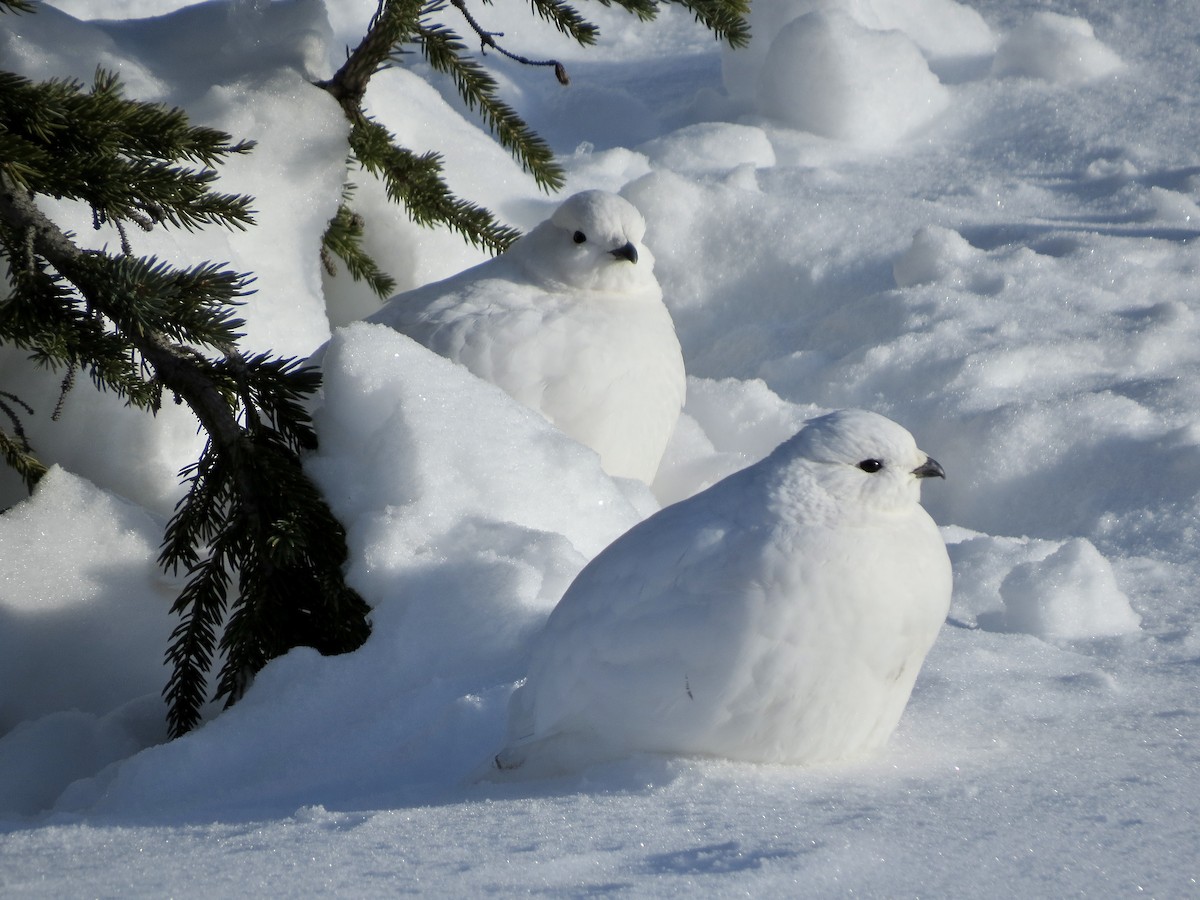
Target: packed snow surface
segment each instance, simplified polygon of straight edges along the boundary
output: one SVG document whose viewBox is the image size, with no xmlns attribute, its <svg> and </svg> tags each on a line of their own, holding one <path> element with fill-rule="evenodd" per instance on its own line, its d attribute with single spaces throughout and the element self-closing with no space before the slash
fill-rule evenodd
<svg viewBox="0 0 1200 900">
<path fill-rule="evenodd" d="M 329 341 L 311 472 L 348 530 L 348 579 L 373 605 L 374 634 L 359 652 L 330 659 L 301 648 L 266 666 L 243 701 L 184 738 L 164 745 L 162 659 L 178 585 L 156 568 L 158 541 L 201 440 L 186 409 L 168 405 L 154 421 L 79 381 L 53 423 L 62 374 L 40 372 L 9 347 L 0 358 L 0 386 L 34 406 L 25 428 L 53 468 L 31 499 L 4 475 L 0 544 L 0 893 L 7 897 L 172 896 L 608 893 L 635 896 L 1189 896 L 1200 892 L 1199 631 L 1200 537 L 1200 48 L 1194 4 L 1040 0 L 756 0 L 750 48 L 729 52 L 674 7 L 649 26 L 618 10 L 588 7 L 603 29 L 597 48 L 576 48 L 519 4 L 470 5 L 511 51 L 564 62 L 572 82 L 487 54 L 506 96 L 559 153 L 571 192 L 616 191 L 638 208 L 688 372 L 686 404 L 652 485 L 606 476 L 595 454 L 492 385 L 387 328 L 356 322 L 380 307 L 367 290 L 321 268 L 320 237 L 342 194 L 347 121 L 311 80 L 327 76 L 362 35 L 374 0 L 181 3 L 177 0 L 56 0 L 33 15 L 0 15 L 2 64 L 36 78 L 91 77 L 98 64 L 121 72 L 130 96 L 185 106 L 193 118 L 259 144 L 221 170 L 220 189 L 254 194 L 258 225 L 245 232 L 137 233 L 135 250 L 183 263 L 217 259 L 257 277 L 245 312 L 248 348 L 304 357 Z M 587 561 L 649 514 L 763 458 L 813 416 L 841 406 L 871 409 L 901 423 L 947 472 L 923 497 L 948 546 L 954 580 L 951 607 L 892 739 L 867 759 L 806 767 L 639 753 L 552 778 L 474 779 L 504 737 L 507 706 L 549 612 Z M 549 217 L 562 198 L 544 195 L 462 107 L 455 89 L 413 58 L 372 80 L 367 105 L 409 148 L 442 151 L 450 184 L 524 230 Z M 363 172 L 351 172 L 370 248 L 406 291 L 455 274 L 486 259 L 454 234 L 416 227 Z M 92 230 L 90 213 L 60 201 L 45 208 L 89 246 L 116 246 L 116 232 Z"/>
</svg>

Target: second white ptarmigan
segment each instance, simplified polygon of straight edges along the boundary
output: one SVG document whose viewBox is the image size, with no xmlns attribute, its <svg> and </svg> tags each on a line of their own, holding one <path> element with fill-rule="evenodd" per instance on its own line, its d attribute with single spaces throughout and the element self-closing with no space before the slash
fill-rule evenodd
<svg viewBox="0 0 1200 900">
<path fill-rule="evenodd" d="M 619 195 L 595 190 L 576 194 L 563 202 L 553 214 L 499 256 L 449 278 L 396 296 L 367 320 L 393 327 L 505 390 L 515 399 L 538 411 L 572 438 L 596 450 L 607 473 L 652 482 L 679 415 L 686 389 L 681 348 L 653 269 L 653 256 L 642 243 L 646 223 L 635 207 Z"/>
<path fill-rule="evenodd" d="M 532 652 L 527 679 L 511 699 L 508 744 L 494 759 L 499 768 L 553 773 L 637 751 L 715 756 L 758 762 L 811 764 L 853 757 L 879 748 L 896 728 L 928 650 L 949 610 L 952 568 L 937 526 L 918 501 L 922 479 L 945 474 L 901 426 L 871 411 L 842 410 L 812 420 L 764 460 L 645 520 L 615 541 L 584 568 L 553 611 Z"/>
</svg>

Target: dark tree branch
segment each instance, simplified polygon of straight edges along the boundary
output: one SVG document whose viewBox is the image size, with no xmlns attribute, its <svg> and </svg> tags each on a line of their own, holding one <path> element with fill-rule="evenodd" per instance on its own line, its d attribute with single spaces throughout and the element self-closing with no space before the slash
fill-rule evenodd
<svg viewBox="0 0 1200 900">
<path fill-rule="evenodd" d="M 411 39 L 419 20 L 421 0 L 379 0 L 379 4 L 365 35 L 333 77 L 314 84 L 328 92 L 336 99 L 352 123 L 363 117 L 362 104 L 370 78 L 384 66 L 398 45 Z"/>
<path fill-rule="evenodd" d="M 369 606 L 344 582 L 345 532 L 302 469 L 300 453 L 317 445 L 303 399 L 319 389 L 320 374 L 291 360 L 242 356 L 228 315 L 189 311 L 173 294 L 188 294 L 201 307 L 218 295 L 233 304 L 246 279 L 207 264 L 184 273 L 159 263 L 82 249 L 36 206 L 33 195 L 0 170 L 0 232 L 22 305 L 44 307 L 76 329 L 96 325 L 92 343 L 70 339 L 47 351 L 38 332 L 30 343 L 45 359 L 94 367 L 98 386 L 122 388 L 138 406 L 154 410 L 164 387 L 192 410 L 209 439 L 198 461 L 180 472 L 190 488 L 168 524 L 159 563 L 171 574 L 184 569 L 190 578 L 171 609 L 181 617 L 166 654 L 173 671 L 165 691 L 170 736 L 177 737 L 198 724 L 207 693 L 207 674 L 218 650 L 225 658 L 215 696 L 232 704 L 263 665 L 296 646 L 311 646 L 325 655 L 357 649 L 370 633 Z M 31 482 L 45 469 L 0 429 L 0 453 Z M 188 342 L 217 349 L 222 358 L 209 359 Z M 230 606 L 228 594 L 236 570 L 240 593 Z M 29 259 L 14 261 L 14 247 L 24 248 Z M 70 317 L 79 305 L 86 305 L 87 316 Z M 0 396 L 0 414 L 11 411 Z"/>
<path fill-rule="evenodd" d="M 185 401 L 213 440 L 227 450 L 235 450 L 242 436 L 242 430 L 227 401 L 208 374 L 209 364 L 197 350 L 170 341 L 164 336 L 151 330 L 141 330 L 123 335 L 151 366 L 158 381 Z M 120 311 L 112 309 L 107 295 L 91 288 L 87 261 L 90 254 L 76 246 L 66 234 L 38 208 L 28 193 L 11 185 L 5 176 L 0 175 L 0 220 L 12 227 L 24 230 L 29 237 L 33 250 L 76 286 L 90 308 L 114 320 L 120 320 Z M 254 485 L 244 484 L 250 503 L 255 493 Z"/>
</svg>

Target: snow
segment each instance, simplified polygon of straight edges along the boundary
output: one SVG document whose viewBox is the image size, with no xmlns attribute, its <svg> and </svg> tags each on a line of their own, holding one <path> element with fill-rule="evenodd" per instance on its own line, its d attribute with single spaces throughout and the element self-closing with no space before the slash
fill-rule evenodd
<svg viewBox="0 0 1200 900">
<path fill-rule="evenodd" d="M 863 28 L 844 12 L 811 12 L 789 23 L 773 39 L 758 76 L 757 107 L 762 113 L 803 131 L 848 142 L 874 146 L 886 146 L 927 124 L 943 112 L 949 102 L 949 92 L 930 69 L 918 46 L 903 32 Z"/>
<path fill-rule="evenodd" d="M 1044 639 L 1083 639 L 1136 633 L 1141 622 L 1118 586 L 1111 565 L 1088 540 L 1077 537 L 1055 549 L 1044 560 L 1023 562 L 1014 566 L 1000 585 L 1000 593 L 1005 605 L 1005 623 L 1007 630 L 1031 634 Z"/>
<path fill-rule="evenodd" d="M 1012 31 L 1000 45 L 993 63 L 993 70 L 996 75 L 1035 78 L 1058 84 L 1073 84 L 1103 77 L 1119 70 L 1123 64 L 1116 53 L 1096 38 L 1092 27 L 1086 20 L 1051 12 L 1040 12 Z"/>
<path fill-rule="evenodd" d="M 607 891 L 631 896 L 1194 895 L 1199 888 L 1200 759 L 1197 699 L 1200 461 L 1198 59 L 1192 4 L 1038 0 L 757 2 L 751 48 L 730 54 L 677 9 L 646 27 L 618 10 L 596 9 L 602 45 L 579 50 L 516 4 L 478 7 L 516 52 L 562 59 L 573 85 L 488 55 L 509 97 L 560 154 L 571 190 L 616 189 L 639 207 L 689 371 L 688 403 L 652 491 L 606 478 L 594 457 L 496 390 L 387 331 L 356 325 L 335 337 L 311 470 L 349 531 L 349 580 L 375 607 L 375 633 L 358 653 L 327 659 L 302 648 L 267 666 L 243 701 L 185 738 L 163 745 L 162 664 L 175 585 L 156 570 L 157 543 L 199 439 L 186 411 L 169 405 L 154 423 L 80 383 L 52 424 L 61 375 L 42 375 L 5 349 L 0 381 L 39 411 L 25 424 L 54 469 L 31 500 L 5 475 L 0 533 L 0 892 L 7 896 L 389 895 Z M 539 626 L 576 572 L 611 539 L 654 510 L 764 456 L 808 417 L 842 405 L 871 408 L 902 423 L 948 472 L 923 498 L 948 543 L 955 579 L 953 605 L 892 741 L 871 760 L 808 768 L 638 756 L 556 779 L 476 782 L 472 776 L 502 742 L 505 708 Z M 132 96 L 186 105 L 194 118 L 260 144 L 228 167 L 221 189 L 253 193 L 260 225 L 245 232 L 135 234 L 136 250 L 183 263 L 215 258 L 258 277 L 247 305 L 248 347 L 304 356 L 373 305 L 362 290 L 322 274 L 315 248 L 341 193 L 345 124 L 336 105 L 306 82 L 329 72 L 359 37 L 375 3 L 220 0 L 178 12 L 179 0 L 59 0 L 36 15 L 0 17 L 5 65 L 39 78 L 118 67 Z M 373 113 L 417 150 L 442 149 L 452 185 L 526 229 L 555 207 L 462 110 L 454 89 L 415 67 L 378 76 L 367 99 Z M 420 230 L 386 207 L 367 177 L 353 173 L 375 251 L 404 289 L 452 274 L 484 258 L 449 233 Z M 63 202 L 51 211 L 92 247 L 117 242 Z M 837 54 L 788 59 L 789 42 L 822 34 Z M 770 79 L 804 69 L 794 92 Z"/>
</svg>

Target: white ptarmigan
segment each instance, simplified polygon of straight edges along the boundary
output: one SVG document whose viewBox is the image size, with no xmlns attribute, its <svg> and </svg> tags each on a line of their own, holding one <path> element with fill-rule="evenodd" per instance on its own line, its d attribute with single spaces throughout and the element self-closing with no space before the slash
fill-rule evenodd
<svg viewBox="0 0 1200 900">
<path fill-rule="evenodd" d="M 866 754 L 884 744 L 901 718 L 917 674 L 949 610 L 952 568 L 938 528 L 919 502 L 921 479 L 945 474 L 902 427 L 877 413 L 845 409 L 812 420 L 768 457 L 682 502 L 661 510 L 621 536 L 583 569 L 553 611 L 533 648 L 527 679 L 510 701 L 508 745 L 495 758 L 495 766 L 542 774 L 641 751 L 776 763 L 815 764 Z"/>
<path fill-rule="evenodd" d="M 597 451 L 608 474 L 652 482 L 684 401 L 685 377 L 680 344 L 653 270 L 653 256 L 641 243 L 646 225 L 638 209 L 617 194 L 595 190 L 578 193 L 564 201 L 551 216 L 497 257 L 442 281 L 396 295 L 366 321 L 386 324 L 504 389 L 518 401 L 538 411 L 569 436 Z"/>
</svg>

